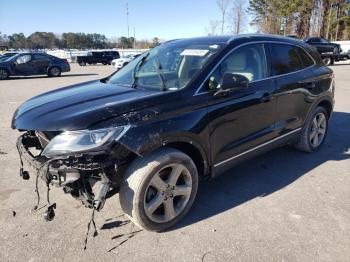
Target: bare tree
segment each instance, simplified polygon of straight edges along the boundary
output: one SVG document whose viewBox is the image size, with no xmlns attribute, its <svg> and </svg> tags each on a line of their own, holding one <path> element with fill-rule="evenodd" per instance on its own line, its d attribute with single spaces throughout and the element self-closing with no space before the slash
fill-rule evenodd
<svg viewBox="0 0 350 262">
<path fill-rule="evenodd" d="M 220 22 L 216 20 L 213 20 L 209 22 L 209 26 L 205 28 L 205 31 L 208 36 L 214 36 L 219 34 L 219 32 Z"/>
<path fill-rule="evenodd" d="M 246 0 L 235 0 L 233 6 L 230 11 L 229 14 L 230 23 L 229 28 L 232 33 L 236 35 L 242 33 L 245 29 L 247 22 L 247 17 L 245 4 Z"/>
<path fill-rule="evenodd" d="M 230 4 L 231 0 L 217 0 L 217 4 L 220 10 L 221 14 L 221 34 L 224 34 L 224 29 L 225 25 L 226 17 L 227 10 Z"/>
</svg>

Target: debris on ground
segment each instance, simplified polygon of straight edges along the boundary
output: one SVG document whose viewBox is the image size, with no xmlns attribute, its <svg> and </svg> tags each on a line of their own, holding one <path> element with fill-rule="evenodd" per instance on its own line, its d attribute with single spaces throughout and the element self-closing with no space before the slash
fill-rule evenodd
<svg viewBox="0 0 350 262">
<path fill-rule="evenodd" d="M 204 261 L 205 256 L 209 254 L 210 253 L 212 252 L 209 251 L 205 253 L 204 253 L 201 259 L 202 262 Z"/>
<path fill-rule="evenodd" d="M 17 216 L 16 215 L 16 211 L 12 211 L 13 217 Z"/>
<path fill-rule="evenodd" d="M 96 237 L 98 234 L 96 227 L 95 221 L 94 218 L 95 212 L 95 208 L 93 205 L 92 209 L 92 213 L 91 218 L 88 224 L 87 229 L 86 235 L 84 243 L 84 250 L 88 249 L 87 248 L 88 238 L 91 225 L 91 223 L 94 227 L 94 230 L 93 237 Z"/>
</svg>

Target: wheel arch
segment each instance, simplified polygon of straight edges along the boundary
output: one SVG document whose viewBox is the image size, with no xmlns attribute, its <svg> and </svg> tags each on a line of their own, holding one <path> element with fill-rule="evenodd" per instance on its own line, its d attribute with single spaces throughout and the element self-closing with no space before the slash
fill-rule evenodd
<svg viewBox="0 0 350 262">
<path fill-rule="evenodd" d="M 326 110 L 328 114 L 328 118 L 330 118 L 333 110 L 333 106 L 334 102 L 333 98 L 329 95 L 327 95 L 320 98 L 315 101 L 314 102 L 307 112 L 307 113 L 304 124 L 306 124 L 305 123 L 315 109 L 320 106 L 326 109 Z"/>
<path fill-rule="evenodd" d="M 333 104 L 327 99 L 323 99 L 325 100 L 321 100 L 315 107 L 315 108 L 318 107 L 322 107 L 326 109 L 328 116 L 328 118 L 330 118 L 333 110 Z"/>
<path fill-rule="evenodd" d="M 205 154 L 204 150 L 202 150 L 192 142 L 190 141 L 177 141 L 175 142 L 171 142 L 167 144 L 166 143 L 166 147 L 174 148 L 184 153 L 190 157 L 192 159 L 196 166 L 198 171 L 199 176 L 207 176 L 209 173 L 209 168 L 207 158 Z"/>
<path fill-rule="evenodd" d="M 62 72 L 62 68 L 60 66 L 53 64 L 49 66 L 48 65 L 47 72 L 48 75 L 51 69 L 52 68 L 56 67 L 57 68 Z"/>
</svg>

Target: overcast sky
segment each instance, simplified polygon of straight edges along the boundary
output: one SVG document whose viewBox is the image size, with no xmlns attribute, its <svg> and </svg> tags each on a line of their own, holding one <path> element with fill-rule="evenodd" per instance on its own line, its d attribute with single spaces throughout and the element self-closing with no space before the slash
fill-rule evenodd
<svg viewBox="0 0 350 262">
<path fill-rule="evenodd" d="M 43 0 L 12 0 L 10 1 L 1 1 L 0 6 L 0 32 L 7 34 L 11 34 L 17 32 L 23 32 L 26 36 L 36 31 L 48 31 L 56 33 L 71 32 L 98 33 L 104 34 L 110 38 L 123 36 L 127 36 L 126 7 L 126 0 L 61 0 L 57 1 Z M 216 0 L 129 0 L 129 12 L 130 36 L 133 36 L 135 27 L 136 38 L 140 39 L 158 37 L 162 39 L 170 39 L 205 35 L 210 20 L 220 20 L 220 12 L 216 5 Z"/>
</svg>

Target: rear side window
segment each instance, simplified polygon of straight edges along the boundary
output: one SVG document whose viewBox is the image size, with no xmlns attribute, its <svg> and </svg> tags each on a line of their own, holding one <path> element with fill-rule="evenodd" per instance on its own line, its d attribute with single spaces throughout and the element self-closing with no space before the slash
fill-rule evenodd
<svg viewBox="0 0 350 262">
<path fill-rule="evenodd" d="M 47 55 L 41 54 L 34 54 L 33 56 L 33 60 L 49 60 L 49 57 Z"/>
<path fill-rule="evenodd" d="M 298 53 L 300 57 L 303 64 L 303 68 L 306 68 L 311 66 L 314 65 L 314 62 L 310 55 L 304 50 L 303 49 L 298 47 Z"/>
<path fill-rule="evenodd" d="M 303 65 L 300 58 L 298 54 L 298 47 L 292 45 L 286 44 L 271 44 L 271 55 L 272 71 L 273 75 L 280 75 L 294 72 L 302 69 Z"/>
</svg>

